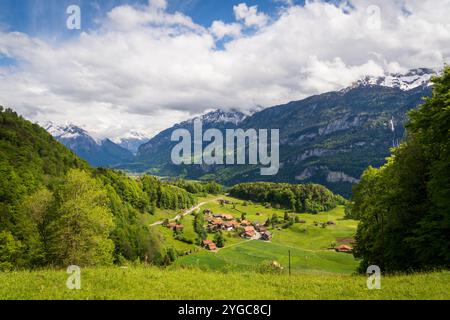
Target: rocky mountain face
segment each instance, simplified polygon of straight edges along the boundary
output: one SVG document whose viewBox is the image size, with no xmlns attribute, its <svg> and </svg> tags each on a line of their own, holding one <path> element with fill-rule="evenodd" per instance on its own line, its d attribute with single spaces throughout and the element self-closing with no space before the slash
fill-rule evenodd
<svg viewBox="0 0 450 320">
<path fill-rule="evenodd" d="M 398 145 L 405 133 L 404 126 L 407 119 L 407 112 L 421 104 L 423 97 L 431 94 L 430 79 L 433 72 L 427 69 L 416 69 L 402 75 L 389 75 L 379 78 L 366 78 L 343 90 L 336 92 L 330 92 L 262 110 L 250 116 L 237 113 L 230 114 L 220 111 L 203 116 L 205 129 L 216 128 L 223 131 L 227 128 L 258 129 L 280 129 L 280 172 L 275 176 L 262 177 L 258 168 L 254 166 L 203 166 L 199 165 L 177 166 L 171 164 L 170 154 L 175 143 L 170 142 L 171 133 L 176 129 L 183 128 L 192 131 L 194 119 L 182 123 L 164 131 L 148 142 L 140 147 L 135 161 L 121 167 L 137 171 L 148 171 L 162 175 L 178 175 L 193 179 L 212 178 L 229 185 L 246 181 L 269 181 L 299 183 L 313 182 L 322 184 L 334 191 L 346 196 L 351 194 L 352 185 L 358 182 L 363 171 L 370 165 L 378 167 L 385 163 L 391 147 Z"/>
<path fill-rule="evenodd" d="M 60 125 L 49 122 L 42 125 L 54 138 L 71 150 L 81 158 L 85 160 L 95 167 L 109 167 L 133 160 L 133 154 L 128 150 L 116 144 L 109 139 L 101 140 L 95 139 L 87 133 L 88 132 L 81 128 L 71 124 L 67 125 Z"/>
</svg>

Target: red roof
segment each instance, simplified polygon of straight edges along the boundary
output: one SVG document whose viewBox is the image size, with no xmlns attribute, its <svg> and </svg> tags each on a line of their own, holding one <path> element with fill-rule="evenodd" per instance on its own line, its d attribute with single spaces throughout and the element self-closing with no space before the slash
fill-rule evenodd
<svg viewBox="0 0 450 320">
<path fill-rule="evenodd" d="M 339 252 L 350 252 L 354 249 L 349 246 L 345 245 L 341 245 L 335 248 L 335 250 Z"/>
<path fill-rule="evenodd" d="M 210 240 L 203 240 L 203 245 L 209 245 L 214 243 Z"/>
</svg>

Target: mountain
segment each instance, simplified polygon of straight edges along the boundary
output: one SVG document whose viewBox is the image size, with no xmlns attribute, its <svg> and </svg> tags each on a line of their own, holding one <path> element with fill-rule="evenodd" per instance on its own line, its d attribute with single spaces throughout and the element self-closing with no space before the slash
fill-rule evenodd
<svg viewBox="0 0 450 320">
<path fill-rule="evenodd" d="M 132 131 L 122 137 L 114 139 L 111 139 L 114 143 L 128 150 L 134 154 L 135 155 L 136 155 L 140 146 L 148 142 L 150 139 L 146 134 L 135 131 Z"/>
<path fill-rule="evenodd" d="M 147 171 L 150 167 L 152 173 L 157 174 L 161 173 L 170 175 L 174 174 L 178 175 L 183 168 L 171 165 L 170 159 L 171 149 L 176 143 L 170 141 L 172 132 L 177 129 L 186 129 L 193 134 L 194 120 L 201 120 L 203 125 L 203 129 L 216 128 L 220 130 L 233 129 L 237 128 L 248 116 L 242 112 L 235 110 L 225 111 L 219 109 L 183 122 L 163 131 L 157 135 L 148 142 L 140 146 L 137 153 L 135 161 L 119 166 L 121 168 L 136 171 Z M 206 166 L 201 170 L 207 170 Z"/>
<path fill-rule="evenodd" d="M 405 74 L 391 74 L 376 78 L 367 77 L 340 91 L 326 93 L 266 109 L 247 116 L 238 111 L 227 112 L 218 110 L 200 117 L 203 122 L 204 129 L 216 128 L 222 131 L 229 128 L 256 129 L 280 129 L 280 172 L 275 176 L 262 177 L 257 166 L 240 166 L 172 165 L 170 158 L 171 150 L 176 143 L 170 141 L 171 133 L 178 128 L 187 129 L 192 133 L 194 118 L 163 131 L 147 143 L 140 147 L 135 161 L 121 166 L 122 168 L 137 171 L 149 171 L 157 175 L 180 176 L 195 179 L 208 179 L 213 178 L 224 184 L 230 185 L 242 182 L 261 181 L 300 183 L 312 182 L 322 184 L 334 191 L 346 196 L 351 194 L 352 185 L 358 182 L 362 173 L 369 165 L 379 166 L 385 163 L 385 158 L 389 156 L 391 147 L 396 146 L 404 136 L 404 126 L 408 111 L 423 103 L 422 97 L 431 95 L 430 79 L 435 72 L 428 69 L 414 69 Z"/>
<path fill-rule="evenodd" d="M 395 88 L 400 89 L 404 91 L 408 91 L 416 88 L 430 85 L 430 81 L 432 76 L 436 74 L 434 70 L 425 68 L 421 68 L 417 69 L 414 69 L 405 74 L 401 74 L 397 73 L 393 74 L 389 74 L 381 77 L 366 77 L 358 81 L 351 87 L 343 90 L 349 90 L 354 88 L 363 86 L 367 87 L 376 86 Z"/>
<path fill-rule="evenodd" d="M 81 158 L 89 162 L 92 166 L 99 167 L 108 167 L 132 160 L 134 155 L 128 150 L 116 144 L 109 139 L 101 140 L 95 139 L 87 133 L 88 132 L 81 128 L 72 124 L 66 125 L 60 125 L 49 122 L 42 125 L 54 138 L 78 155 Z"/>
</svg>

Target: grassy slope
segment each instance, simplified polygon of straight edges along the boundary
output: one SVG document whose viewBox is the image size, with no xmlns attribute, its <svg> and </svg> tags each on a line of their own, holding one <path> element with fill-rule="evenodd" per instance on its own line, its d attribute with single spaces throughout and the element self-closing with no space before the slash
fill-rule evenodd
<svg viewBox="0 0 450 320">
<path fill-rule="evenodd" d="M 291 276 L 240 272 L 219 273 L 215 272 L 206 272 L 196 269 L 187 269 L 167 270 L 140 267 L 127 269 L 113 268 L 83 269 L 81 275 L 81 290 L 68 290 L 65 285 L 68 275 L 63 271 L 48 271 L 0 273 L 0 299 L 148 299 L 152 300 L 163 299 L 209 299 L 213 300 L 236 299 L 258 300 L 263 299 L 314 299 L 450 299 L 450 272 L 396 276 L 382 278 L 380 290 L 368 290 L 366 286 L 366 277 L 342 275 L 295 275 Z"/>
<path fill-rule="evenodd" d="M 264 263 L 275 260 L 280 262 L 284 266 L 288 266 L 288 251 L 291 250 L 291 265 L 294 273 L 335 273 L 350 274 L 354 272 L 357 266 L 357 261 L 349 254 L 337 253 L 330 249 L 331 244 L 336 242 L 336 238 L 352 237 L 356 231 L 357 221 L 343 220 L 344 208 L 340 206 L 332 211 L 316 215 L 302 214 L 299 217 L 307 222 L 303 224 L 297 224 L 286 230 L 271 230 L 274 235 L 272 242 L 250 241 L 225 235 L 227 240 L 225 248 L 216 253 L 201 250 L 197 253 L 179 258 L 176 263 L 177 266 L 194 266 L 202 268 L 219 270 L 223 269 L 234 270 L 252 269 Z M 243 206 L 240 200 L 228 198 L 237 203 L 235 209 L 230 205 L 221 206 L 216 202 L 209 203 L 201 209 L 210 209 L 216 213 L 229 213 L 239 218 L 242 212 L 247 213 L 247 220 L 263 222 L 270 216 L 275 213 L 282 218 L 285 211 L 271 208 L 267 209 L 260 205 L 254 204 Z M 331 220 L 336 222 L 336 226 L 332 226 L 325 228 L 314 226 L 314 222 L 326 222 Z M 183 222 L 186 227 L 190 222 L 188 223 Z"/>
</svg>

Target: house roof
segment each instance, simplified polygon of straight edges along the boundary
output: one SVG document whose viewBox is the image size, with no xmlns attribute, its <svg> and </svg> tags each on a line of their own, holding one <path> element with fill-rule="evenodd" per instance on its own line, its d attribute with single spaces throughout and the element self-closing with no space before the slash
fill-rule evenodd
<svg viewBox="0 0 450 320">
<path fill-rule="evenodd" d="M 206 245 L 215 244 L 210 240 L 203 240 L 203 244 Z"/>
<path fill-rule="evenodd" d="M 338 251 L 345 252 L 352 251 L 353 249 L 353 248 L 347 245 L 341 245 L 335 248 Z"/>
</svg>

